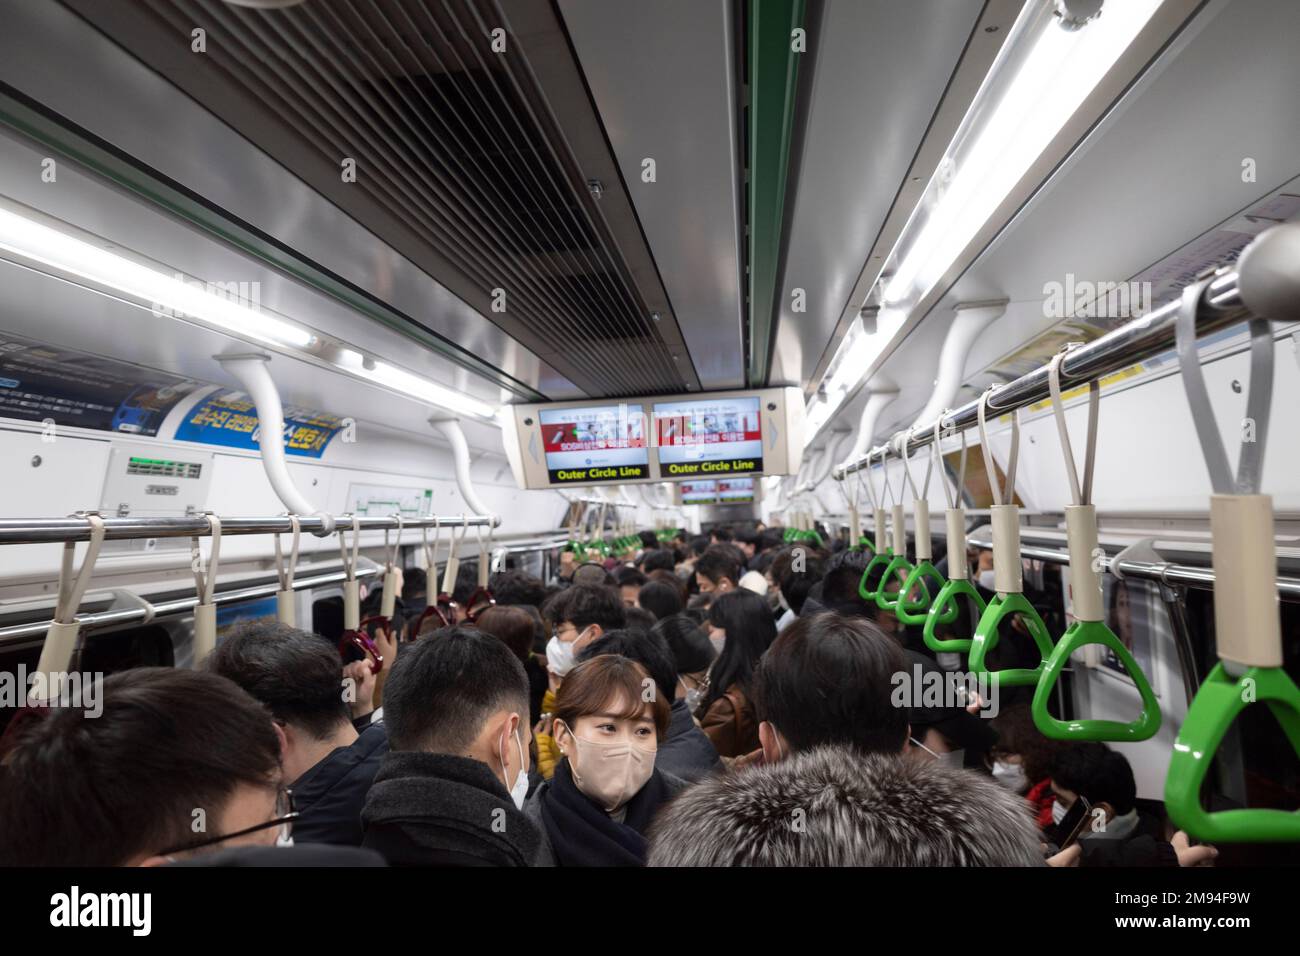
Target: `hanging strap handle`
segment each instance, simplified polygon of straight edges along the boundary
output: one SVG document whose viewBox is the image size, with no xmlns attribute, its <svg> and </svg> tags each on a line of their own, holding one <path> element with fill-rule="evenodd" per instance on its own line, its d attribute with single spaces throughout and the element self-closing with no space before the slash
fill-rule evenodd
<svg viewBox="0 0 1300 956">
<path fill-rule="evenodd" d="M 986 428 L 986 412 L 988 400 L 995 387 L 991 385 L 981 396 L 978 406 L 978 423 L 983 453 L 995 504 L 1010 505 L 1014 497 L 1014 488 L 1019 446 L 1019 420 L 1018 411 L 1012 411 L 1011 416 L 1012 439 L 1006 475 L 1006 485 L 1004 489 L 999 487 L 995 464 L 987 437 Z"/>
<path fill-rule="evenodd" d="M 449 554 L 443 577 L 442 592 L 450 595 L 454 593 L 459 570 L 460 558 L 459 559 L 460 546 L 468 530 L 468 521 L 466 516 L 462 514 L 461 534 L 457 537 L 453 531 L 449 546 Z"/>
<path fill-rule="evenodd" d="M 345 631 L 357 631 L 360 626 L 360 603 L 359 584 L 355 575 L 359 549 L 360 518 L 354 513 L 351 517 L 352 543 L 350 559 L 345 536 L 345 528 L 338 528 L 340 556 L 345 572 L 345 580 L 343 584 L 344 596 L 344 620 L 343 625 Z"/>
<path fill-rule="evenodd" d="M 438 590 L 438 570 L 436 560 L 436 553 L 440 540 L 440 519 L 434 515 L 435 538 L 431 549 L 428 539 L 428 526 L 422 527 L 422 543 L 425 559 L 426 569 L 426 607 L 435 607 Z"/>
<path fill-rule="evenodd" d="M 388 547 L 388 529 L 385 529 L 385 543 L 386 565 L 381 599 L 380 616 L 390 621 L 394 615 L 397 595 L 397 578 L 396 569 L 400 554 L 401 540 L 404 524 L 404 516 L 398 511 L 395 515 L 397 523 L 396 537 L 390 551 Z"/>
<path fill-rule="evenodd" d="M 912 478 L 908 461 L 907 447 L 916 429 L 912 427 L 900 440 L 899 449 L 907 479 L 913 490 L 913 506 L 915 529 L 916 565 L 931 561 L 933 555 L 928 506 L 928 491 L 933 469 L 933 455 L 926 455 L 927 465 L 923 485 L 919 493 Z"/>
<path fill-rule="evenodd" d="M 476 534 L 479 553 L 477 571 L 477 586 L 486 590 L 489 580 L 489 548 L 484 542 L 482 525 L 476 525 Z"/>
<path fill-rule="evenodd" d="M 967 455 L 967 445 L 964 430 L 960 432 L 961 446 L 957 483 L 955 489 L 950 487 L 945 477 L 942 482 L 945 490 L 945 496 L 950 510 L 960 507 L 966 469 Z M 933 454 L 932 459 L 941 459 L 940 442 L 941 431 L 944 422 L 951 413 L 952 409 L 946 409 L 936 422 L 934 429 Z"/>
<path fill-rule="evenodd" d="M 291 528 L 291 547 L 289 561 L 285 563 L 281 543 L 281 534 L 275 533 L 274 541 L 276 569 L 280 587 L 277 593 L 277 618 L 281 623 L 291 627 L 296 627 L 296 612 L 293 583 L 299 555 L 300 535 L 300 522 L 297 515 L 289 514 Z"/>
<path fill-rule="evenodd" d="M 90 539 L 80 570 L 74 571 L 76 542 L 68 541 L 64 544 L 54 618 L 47 629 L 38 665 L 38 672 L 43 676 L 45 689 L 61 686 L 55 682 L 68 671 L 76 647 L 80 626 L 76 619 L 77 610 L 93 576 L 93 570 L 105 536 L 104 522 L 100 514 L 87 512 L 74 515 L 85 519 L 90 527 Z"/>
<path fill-rule="evenodd" d="M 209 524 L 211 543 L 206 573 L 203 568 L 199 536 L 191 537 L 192 570 L 194 574 L 198 599 L 194 615 L 193 660 L 196 665 L 216 647 L 216 608 L 214 602 L 215 585 L 218 573 L 221 537 L 221 525 L 219 517 L 212 513 L 207 513 L 206 517 Z"/>
<path fill-rule="evenodd" d="M 1095 379 L 1088 382 L 1089 398 L 1086 447 L 1083 479 L 1081 484 L 1077 471 L 1064 413 L 1060 381 L 1061 368 L 1070 351 L 1081 343 L 1070 343 L 1050 361 L 1048 369 L 1050 396 L 1075 505 L 1091 505 L 1091 501 L 1097 439 L 1099 396 L 1099 382 Z"/>
<path fill-rule="evenodd" d="M 1253 423 L 1253 434 L 1243 438 L 1236 476 L 1234 481 L 1223 441 L 1216 425 L 1196 347 L 1196 316 L 1202 294 L 1209 280 L 1185 288 L 1176 325 L 1176 342 L 1183 383 L 1214 492 L 1218 494 L 1254 495 L 1259 493 L 1262 477 L 1262 465 L 1268 429 L 1273 385 L 1273 340 L 1269 320 L 1262 318 L 1250 319 L 1250 381 L 1247 404 L 1247 421 Z"/>
</svg>

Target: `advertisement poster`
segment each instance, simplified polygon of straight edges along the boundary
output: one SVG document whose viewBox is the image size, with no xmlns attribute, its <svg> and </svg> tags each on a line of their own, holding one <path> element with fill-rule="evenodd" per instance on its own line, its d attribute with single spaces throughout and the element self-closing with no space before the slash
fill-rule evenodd
<svg viewBox="0 0 1300 956">
<path fill-rule="evenodd" d="M 754 395 L 656 404 L 654 410 L 659 449 L 660 473 L 663 478 L 743 472 L 759 473 L 763 468 L 760 402 Z"/>
<path fill-rule="evenodd" d="M 549 480 L 557 484 L 579 482 L 642 479 L 650 477 L 643 406 L 621 404 L 583 408 L 548 409 L 540 411 L 539 416 Z"/>
<path fill-rule="evenodd" d="M 250 450 L 257 450 L 259 420 L 253 403 L 244 392 L 224 390 L 211 396 L 192 409 L 178 427 L 175 439 Z M 284 440 L 286 453 L 305 457 L 320 458 L 330 441 L 343 427 L 343 420 L 338 417 L 316 413 L 308 409 L 285 405 L 284 410 Z"/>
<path fill-rule="evenodd" d="M 201 383 L 78 351 L 48 346 L 12 333 L 0 332 L 0 416 L 32 422 L 52 421 L 56 425 L 114 431 L 154 437 L 168 413 L 184 397 L 205 386 Z"/>
</svg>

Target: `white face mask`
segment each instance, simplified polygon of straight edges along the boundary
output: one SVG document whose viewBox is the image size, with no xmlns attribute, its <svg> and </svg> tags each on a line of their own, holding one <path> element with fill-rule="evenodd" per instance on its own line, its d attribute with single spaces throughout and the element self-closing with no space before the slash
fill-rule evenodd
<svg viewBox="0 0 1300 956">
<path fill-rule="evenodd" d="M 996 591 L 996 580 L 994 570 L 990 569 L 979 572 L 977 579 L 978 584 L 986 590 L 991 591 Z"/>
<path fill-rule="evenodd" d="M 562 677 L 572 670 L 576 663 L 575 659 L 574 642 L 561 641 L 558 637 L 553 636 L 548 643 L 546 650 L 549 670 L 558 677 Z"/>
<path fill-rule="evenodd" d="M 992 775 L 997 783 L 1017 793 L 1023 793 L 1027 788 L 1028 782 L 1022 765 L 1008 763 L 1000 761 L 995 761 L 992 770 Z"/>
<path fill-rule="evenodd" d="M 698 707 L 703 695 L 702 689 L 698 686 L 688 688 L 683 679 L 679 676 L 679 681 L 685 689 L 684 702 L 688 710 L 693 713 Z"/>
<path fill-rule="evenodd" d="M 509 786 L 511 798 L 517 809 L 522 810 L 527 794 L 529 781 L 525 766 L 526 762 L 519 732 L 517 727 L 514 736 L 519 755 L 520 766 L 513 784 Z M 507 769 L 505 764 L 504 745 L 499 753 L 502 770 L 503 782 L 507 777 Z"/>
<path fill-rule="evenodd" d="M 619 742 L 599 742 L 576 737 L 569 728 L 564 728 L 566 734 L 574 743 L 574 750 L 566 752 L 574 782 L 580 791 L 596 802 L 607 812 L 613 812 L 628 802 L 643 787 L 653 774 L 656 750 L 642 748 Z"/>
<path fill-rule="evenodd" d="M 1066 807 L 1057 798 L 1052 805 L 1051 816 L 1054 824 L 1060 824 L 1066 815 L 1067 811 Z"/>
<path fill-rule="evenodd" d="M 912 743 L 929 754 L 940 764 L 957 768 L 964 767 L 964 748 L 945 752 L 941 754 L 932 750 L 914 738 L 910 738 Z"/>
</svg>

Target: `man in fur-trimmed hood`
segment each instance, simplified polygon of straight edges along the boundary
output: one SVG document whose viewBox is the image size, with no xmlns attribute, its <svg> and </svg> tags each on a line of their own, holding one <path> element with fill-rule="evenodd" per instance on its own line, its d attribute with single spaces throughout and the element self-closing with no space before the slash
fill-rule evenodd
<svg viewBox="0 0 1300 956">
<path fill-rule="evenodd" d="M 710 778 L 685 792 L 665 810 L 650 833 L 649 866 L 1042 866 L 1043 858 L 1037 832 L 1024 801 L 992 781 L 971 772 L 891 754 L 866 754 L 846 746 L 826 745 L 797 753 L 777 763 L 749 767 L 731 775 Z"/>
</svg>

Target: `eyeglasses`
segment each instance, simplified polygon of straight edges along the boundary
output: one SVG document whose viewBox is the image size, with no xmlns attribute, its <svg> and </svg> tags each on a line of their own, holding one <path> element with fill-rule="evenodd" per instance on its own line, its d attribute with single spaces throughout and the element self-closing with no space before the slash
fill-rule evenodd
<svg viewBox="0 0 1300 956">
<path fill-rule="evenodd" d="M 282 787 L 277 792 L 274 819 L 230 833 L 217 836 L 195 842 L 180 844 L 161 851 L 158 855 L 166 857 L 182 852 L 187 852 L 200 849 L 277 826 L 281 828 L 276 841 L 282 844 L 289 840 L 292 830 L 292 823 L 301 815 L 295 808 L 291 789 Z"/>
</svg>

